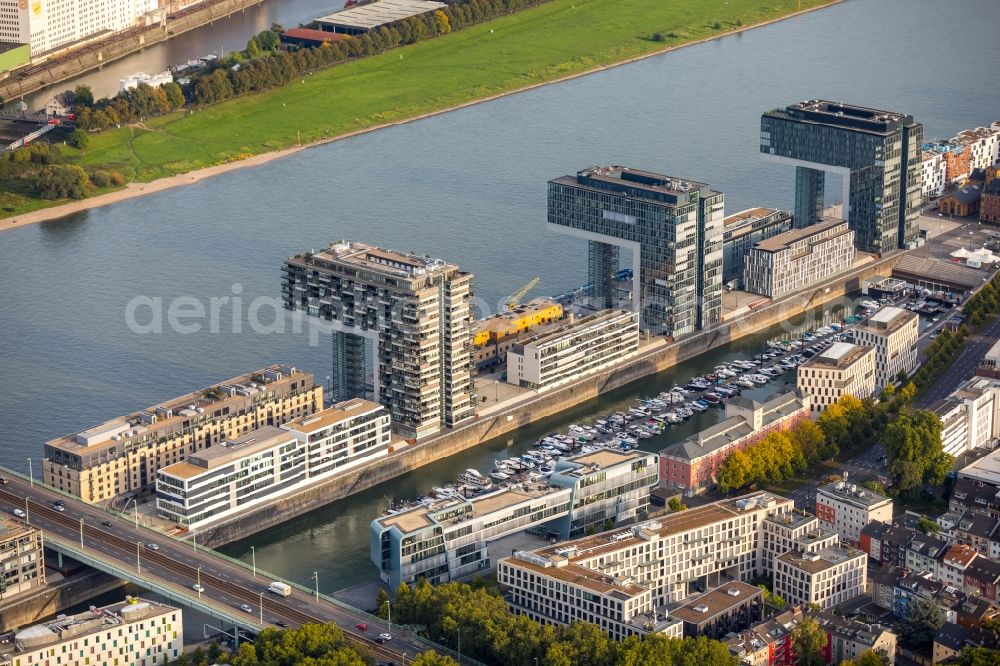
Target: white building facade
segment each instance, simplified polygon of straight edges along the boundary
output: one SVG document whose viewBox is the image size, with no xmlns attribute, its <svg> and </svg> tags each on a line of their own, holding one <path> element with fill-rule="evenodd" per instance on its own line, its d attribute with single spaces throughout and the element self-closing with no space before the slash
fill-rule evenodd
<svg viewBox="0 0 1000 666">
<path fill-rule="evenodd" d="M 847 342 L 837 342 L 824 351 L 808 360 L 797 368 L 797 386 L 805 395 L 809 396 L 811 409 L 815 413 L 821 412 L 845 395 L 850 395 L 862 399 L 871 396 L 875 390 L 876 373 L 875 350 L 871 347 L 855 345 Z"/>
<path fill-rule="evenodd" d="M 919 315 L 901 308 L 885 307 L 862 324 L 851 329 L 855 343 L 871 347 L 875 350 L 876 373 L 875 390 L 879 391 L 896 381 L 901 372 L 908 374 L 915 368 L 917 361 L 917 350 L 916 345 L 919 332 Z"/>
<path fill-rule="evenodd" d="M 744 289 L 770 298 L 777 298 L 808 286 L 849 268 L 855 257 L 854 234 L 845 220 L 831 218 L 802 229 L 795 229 L 756 243 L 745 258 L 744 275 Z"/>
<path fill-rule="evenodd" d="M 639 337 L 639 322 L 637 313 L 624 310 L 606 310 L 577 320 L 573 320 L 557 329 L 534 336 L 512 346 L 507 354 L 507 381 L 512 384 L 538 391 L 542 391 L 561 385 L 619 363 L 637 354 Z"/>
<path fill-rule="evenodd" d="M 8 42 L 30 44 L 32 58 L 71 45 L 95 37 L 125 30 L 136 25 L 138 19 L 148 12 L 157 9 L 158 0 L 0 0 L 0 42 Z"/>
<path fill-rule="evenodd" d="M 925 201 L 937 198 L 944 194 L 947 181 L 947 164 L 942 153 L 934 151 L 924 151 L 922 155 L 921 182 L 921 191 Z"/>
<path fill-rule="evenodd" d="M 816 551 L 789 551 L 776 558 L 773 570 L 773 584 L 774 594 L 780 596 L 790 604 L 815 604 L 825 610 L 863 594 L 866 588 L 867 556 L 864 552 L 847 546 L 829 546 Z"/>
<path fill-rule="evenodd" d="M 892 524 L 893 500 L 867 489 L 843 481 L 839 481 L 818 487 L 816 497 L 816 513 L 820 526 L 836 533 L 842 542 L 855 546 L 859 544 L 861 530 L 871 522 L 878 521 Z"/>
</svg>

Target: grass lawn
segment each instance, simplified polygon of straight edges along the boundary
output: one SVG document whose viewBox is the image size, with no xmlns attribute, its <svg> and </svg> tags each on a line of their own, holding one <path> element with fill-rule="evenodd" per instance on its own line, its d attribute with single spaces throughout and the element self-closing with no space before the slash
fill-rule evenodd
<svg viewBox="0 0 1000 666">
<path fill-rule="evenodd" d="M 200 110 L 184 111 L 147 121 L 143 127 L 127 127 L 93 136 L 85 152 L 75 152 L 73 159 L 83 166 L 103 166 L 121 171 L 137 180 L 146 181 L 296 145 L 300 132 L 302 144 L 402 119 L 583 71 L 777 17 L 805 8 L 828 4 L 831 0 L 662 0 L 551 0 L 547 4 L 444 36 L 317 72 L 273 91 L 232 100 Z M 18 200 L 0 211 L 0 216 L 16 214 L 45 204 Z M 665 42 L 652 41 L 655 31 L 667 36 Z"/>
</svg>

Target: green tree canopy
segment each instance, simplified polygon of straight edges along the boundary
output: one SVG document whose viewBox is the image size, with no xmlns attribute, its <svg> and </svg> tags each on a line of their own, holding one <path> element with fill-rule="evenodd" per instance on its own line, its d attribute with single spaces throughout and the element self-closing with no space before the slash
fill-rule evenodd
<svg viewBox="0 0 1000 666">
<path fill-rule="evenodd" d="M 906 615 L 901 626 L 901 636 L 909 642 L 919 646 L 930 645 L 934 637 L 945 621 L 945 614 L 939 603 L 934 598 L 918 597 L 911 600 L 907 606 Z"/>
<path fill-rule="evenodd" d="M 791 636 L 792 646 L 799 666 L 822 666 L 824 662 L 822 652 L 827 642 L 827 634 L 820 626 L 816 619 L 808 615 L 803 615 L 802 620 L 793 628 Z"/>
<path fill-rule="evenodd" d="M 903 409 L 893 422 L 887 425 L 883 434 L 883 443 L 886 449 L 889 471 L 895 485 L 901 494 L 912 495 L 920 491 L 924 483 L 941 485 L 953 465 L 953 458 L 942 450 L 940 419 L 934 413 L 927 410 L 915 410 Z"/>
</svg>

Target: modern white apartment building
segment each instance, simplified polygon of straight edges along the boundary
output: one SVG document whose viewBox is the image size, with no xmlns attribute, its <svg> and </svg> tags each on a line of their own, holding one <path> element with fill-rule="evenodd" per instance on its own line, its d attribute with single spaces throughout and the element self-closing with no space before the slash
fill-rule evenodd
<svg viewBox="0 0 1000 666">
<path fill-rule="evenodd" d="M 144 14 L 157 8 L 158 0 L 0 0 L 0 42 L 30 44 L 32 58 L 95 37 L 107 35 L 133 27 Z"/>
<path fill-rule="evenodd" d="M 890 383 L 896 381 L 900 372 L 910 373 L 916 365 L 917 359 L 916 343 L 919 332 L 919 317 L 917 313 L 894 307 L 885 307 L 861 324 L 852 328 L 853 342 L 874 348 L 876 357 L 876 380 L 875 389 L 879 391 Z"/>
<path fill-rule="evenodd" d="M 723 246 L 723 280 L 728 283 L 734 281 L 742 284 L 744 273 L 745 258 L 754 244 L 792 229 L 792 216 L 788 212 L 767 208 L 753 208 L 724 217 Z"/>
<path fill-rule="evenodd" d="M 808 286 L 849 268 L 854 261 L 854 232 L 845 220 L 834 218 L 827 218 L 814 225 L 786 232 L 756 243 L 746 256 L 744 270 L 744 289 L 770 298 L 777 298 Z"/>
<path fill-rule="evenodd" d="M 268 426 L 192 455 L 185 461 L 165 467 L 157 472 L 157 507 L 160 515 L 179 524 L 197 528 L 341 473 L 354 466 L 387 455 L 391 438 L 388 412 L 381 405 L 358 399 L 338 404 L 310 417 L 293 421 L 281 427 Z"/>
<path fill-rule="evenodd" d="M 921 181 L 921 191 L 925 201 L 939 197 L 944 193 L 947 182 L 947 163 L 943 154 L 935 151 L 923 151 L 922 156 Z"/>
<path fill-rule="evenodd" d="M 45 573 L 43 539 L 41 530 L 30 527 L 14 519 L 0 516 L 0 600 L 45 584 Z"/>
<path fill-rule="evenodd" d="M 632 521 L 648 512 L 649 491 L 658 481 L 656 455 L 638 451 L 626 452 L 604 450 L 560 460 L 548 483 L 517 483 L 471 498 L 449 498 L 429 501 L 381 517 L 371 522 L 371 560 L 391 587 L 423 577 L 433 582 L 456 580 L 493 567 L 488 547 L 491 541 L 533 527 L 543 526 L 555 537 L 564 538 L 581 534 L 591 525 L 602 525 L 609 519 L 617 523 Z"/>
<path fill-rule="evenodd" d="M 638 349 L 639 333 L 638 314 L 625 310 L 607 310 L 579 319 L 574 319 L 554 330 L 539 334 L 514 344 L 507 353 L 507 382 L 521 387 L 542 391 L 558 386 L 611 366 L 635 355 Z"/>
<path fill-rule="evenodd" d="M 790 512 L 771 515 L 766 518 L 763 523 L 764 536 L 761 547 L 761 565 L 764 572 L 771 572 L 777 557 L 791 550 L 806 552 L 816 551 L 840 543 L 837 534 L 821 527 L 817 517 L 800 510 L 795 510 Z"/>
<path fill-rule="evenodd" d="M 122 496 L 152 488 L 159 469 L 187 459 L 188 455 L 268 425 L 276 426 L 296 418 L 310 415 L 323 407 L 323 388 L 315 384 L 313 376 L 288 365 L 273 365 L 106 422 L 78 433 L 49 441 L 44 446 L 43 479 L 46 484 L 79 497 L 85 502 L 122 501 Z"/>
<path fill-rule="evenodd" d="M 150 601 L 129 597 L 126 601 L 68 616 L 61 615 L 56 619 L 21 629 L 3 637 L 3 643 L 0 647 L 0 666 L 155 666 L 174 661 L 183 650 L 183 632 L 182 609 Z"/>
<path fill-rule="evenodd" d="M 954 143 L 967 146 L 969 153 L 969 170 L 984 169 L 995 164 L 1000 157 L 1000 127 L 994 125 L 990 127 L 981 127 L 962 131 L 951 140 Z"/>
<path fill-rule="evenodd" d="M 892 524 L 893 500 L 870 490 L 844 481 L 839 481 L 818 487 L 816 497 L 816 513 L 820 526 L 836 533 L 842 542 L 855 546 L 860 543 L 861 530 L 871 522 L 878 521 Z"/>
<path fill-rule="evenodd" d="M 679 602 L 730 581 L 748 581 L 763 572 L 763 540 L 767 538 L 764 525 L 768 518 L 793 512 L 793 501 L 760 491 L 735 499 L 715 502 L 648 521 L 625 530 L 615 530 L 562 543 L 529 552 L 519 552 L 498 562 L 498 581 L 513 611 L 540 621 L 565 624 L 577 620 L 594 621 L 616 638 L 645 631 L 642 626 L 653 620 L 653 631 L 662 630 L 667 605 Z"/>
<path fill-rule="evenodd" d="M 371 395 L 389 410 L 394 428 L 405 437 L 423 438 L 474 417 L 472 363 L 473 321 L 469 306 L 472 295 L 472 275 L 460 270 L 459 266 L 424 256 L 393 251 L 353 241 L 340 241 L 321 251 L 311 251 L 285 260 L 283 283 L 284 307 L 319 319 L 333 330 L 333 399 L 340 401 Z"/>
<path fill-rule="evenodd" d="M 813 551 L 789 551 L 777 557 L 773 569 L 773 591 L 791 604 L 817 604 L 820 608 L 827 609 L 863 594 L 866 588 L 867 556 L 864 552 L 848 546 L 836 545 Z"/>
<path fill-rule="evenodd" d="M 930 409 L 940 418 L 942 425 L 941 437 L 943 450 L 950 455 L 957 456 L 976 448 L 992 448 L 992 442 L 1000 436 L 1000 380 L 981 377 L 973 377 L 954 391 L 951 395 L 931 405 Z"/>
<path fill-rule="evenodd" d="M 871 396 L 875 391 L 875 350 L 871 347 L 857 345 L 845 342 L 837 342 L 821 353 L 809 359 L 797 368 L 797 386 L 805 395 L 809 396 L 811 409 L 815 413 L 821 412 L 845 395 L 851 395 L 861 399 Z"/>
</svg>

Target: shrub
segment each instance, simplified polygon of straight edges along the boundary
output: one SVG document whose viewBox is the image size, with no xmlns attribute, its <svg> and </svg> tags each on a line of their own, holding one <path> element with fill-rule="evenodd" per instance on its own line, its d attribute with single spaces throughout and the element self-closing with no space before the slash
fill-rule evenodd
<svg viewBox="0 0 1000 666">
<path fill-rule="evenodd" d="M 81 149 L 87 146 L 89 138 L 86 133 L 78 129 L 74 129 L 67 137 L 67 144 L 74 148 Z"/>
<path fill-rule="evenodd" d="M 48 165 L 39 170 L 35 179 L 35 187 L 41 198 L 51 200 L 70 198 L 81 199 L 85 197 L 88 180 L 87 174 L 81 167 L 73 165 Z"/>
<path fill-rule="evenodd" d="M 107 171 L 98 170 L 89 174 L 90 182 L 96 187 L 107 187 L 111 182 L 110 176 Z"/>
<path fill-rule="evenodd" d="M 655 32 L 652 37 L 653 41 L 658 42 L 663 42 L 665 41 L 665 37 L 663 33 L 659 32 Z"/>
</svg>

